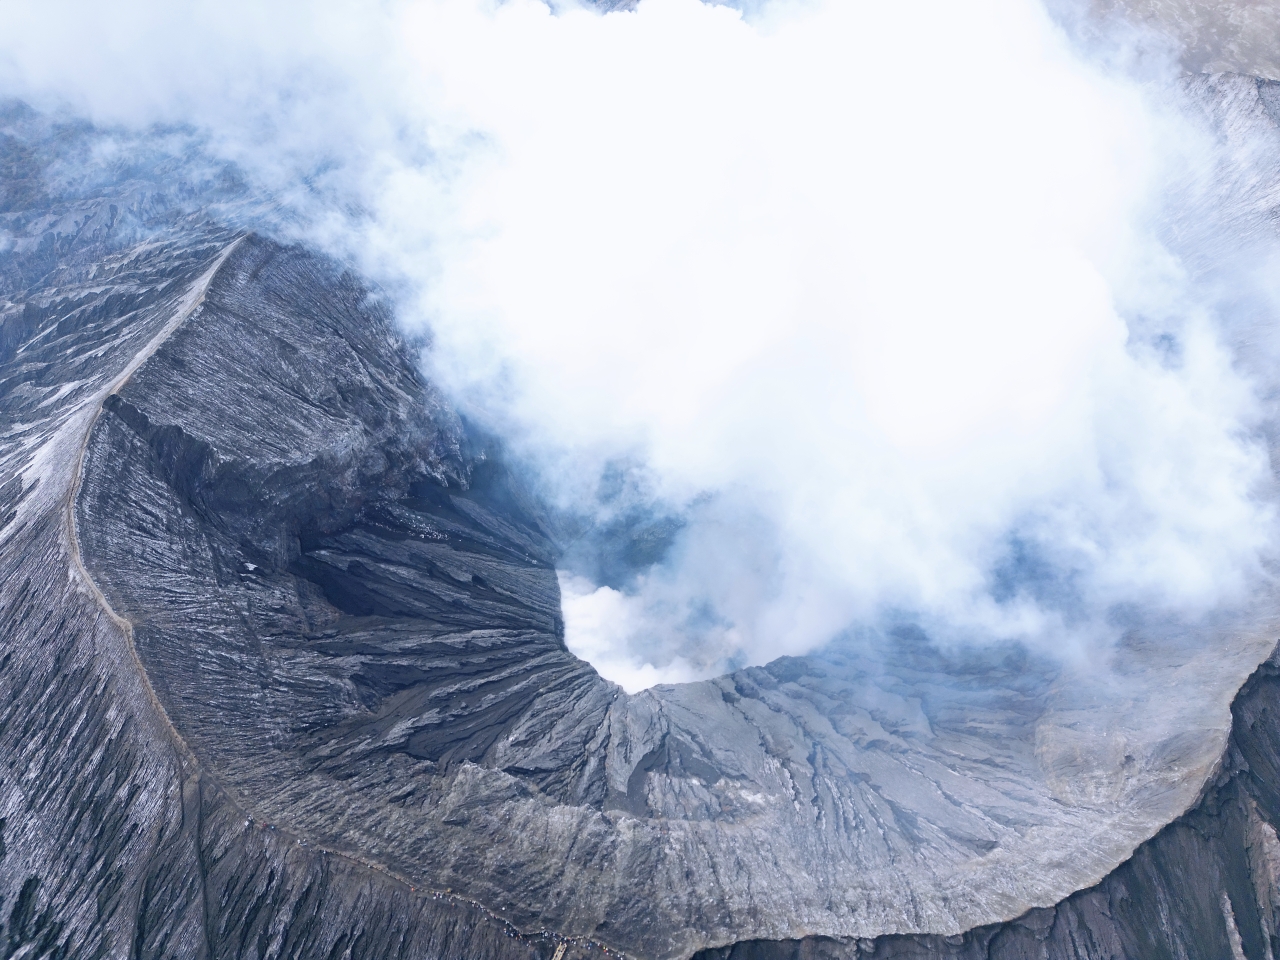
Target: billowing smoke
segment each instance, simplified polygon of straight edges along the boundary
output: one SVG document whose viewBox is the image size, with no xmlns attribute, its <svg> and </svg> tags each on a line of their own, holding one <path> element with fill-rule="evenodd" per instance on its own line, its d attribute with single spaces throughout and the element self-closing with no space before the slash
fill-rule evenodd
<svg viewBox="0 0 1280 960">
<path fill-rule="evenodd" d="M 424 362 L 471 418 L 496 434 L 565 517 L 569 535 L 561 578 L 569 646 L 630 689 L 811 650 L 838 636 L 915 622 L 941 643 L 1012 639 L 1079 657 L 1094 656 L 1139 622 L 1191 624 L 1245 607 L 1267 587 L 1276 533 L 1265 425 L 1271 388 L 1263 358 L 1275 305 L 1272 236 L 1239 231 L 1240 197 L 1220 185 L 1249 178 L 1249 143 L 1224 146 L 1179 98 L 1155 46 L 1082 50 L 1035 0 L 971 1 L 769 0 L 742 10 L 690 0 L 642 0 L 634 10 L 610 12 L 526 0 L 353 4 L 85 4 L 75 16 L 17 0 L 0 7 L 0 92 L 122 126 L 184 123 L 282 203 L 305 238 L 356 260 L 394 295 L 405 324 L 432 337 Z"/>
</svg>

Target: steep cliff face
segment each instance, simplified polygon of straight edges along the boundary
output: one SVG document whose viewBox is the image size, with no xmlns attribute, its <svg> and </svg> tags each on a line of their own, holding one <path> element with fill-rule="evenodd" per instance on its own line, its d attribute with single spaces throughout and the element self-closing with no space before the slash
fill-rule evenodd
<svg viewBox="0 0 1280 960">
<path fill-rule="evenodd" d="M 1064 957 L 1271 956 L 1280 741 L 1271 710 L 1280 668 L 1268 661 L 1228 711 L 1233 693 L 1275 645 L 1269 622 L 1238 623 L 1215 638 L 1134 637 L 1117 655 L 1120 691 L 1006 646 L 946 654 L 909 629 L 882 645 L 848 644 L 704 682 L 626 695 L 564 649 L 554 566 L 558 551 L 540 509 L 427 382 L 375 294 L 330 260 L 247 231 L 256 216 L 238 187 L 221 179 L 176 193 L 153 164 L 91 188 L 63 184 L 48 170 L 48 157 L 90 135 L 14 112 L 5 135 L 7 252 L 0 259 L 0 816 L 0 888 L 5 956 L 269 957 L 577 957 L 605 948 L 632 955 Z M 1209 92 L 1229 115 L 1267 116 L 1262 88 L 1243 79 Z"/>
</svg>

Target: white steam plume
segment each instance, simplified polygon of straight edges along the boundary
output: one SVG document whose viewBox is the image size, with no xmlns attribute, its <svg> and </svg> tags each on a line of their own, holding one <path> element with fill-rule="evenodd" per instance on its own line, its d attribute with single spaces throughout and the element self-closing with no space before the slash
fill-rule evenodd
<svg viewBox="0 0 1280 960">
<path fill-rule="evenodd" d="M 665 517 L 659 548 L 606 571 L 591 550 L 571 551 L 561 575 L 569 645 L 629 689 L 811 650 L 843 632 L 915 620 L 941 640 L 1019 639 L 1051 649 L 1096 652 L 1138 620 L 1191 622 L 1248 603 L 1266 583 L 1276 532 L 1258 381 L 1241 372 L 1215 268 L 1225 255 L 1212 197 L 1216 143 L 1150 85 L 1083 57 L 1035 0 L 770 2 L 743 14 L 692 0 L 643 0 L 634 11 L 609 13 L 524 0 L 369 4 L 125 4 L 54 17 L 44 5 L 13 1 L 0 10 L 3 91 L 114 123 L 192 122 L 213 147 L 308 214 L 312 239 L 353 256 L 397 293 L 404 321 L 432 330 L 431 371 L 472 415 L 503 435 L 560 504 L 622 537 Z M 1245 275 L 1253 330 L 1270 319 L 1275 297 Z"/>
</svg>

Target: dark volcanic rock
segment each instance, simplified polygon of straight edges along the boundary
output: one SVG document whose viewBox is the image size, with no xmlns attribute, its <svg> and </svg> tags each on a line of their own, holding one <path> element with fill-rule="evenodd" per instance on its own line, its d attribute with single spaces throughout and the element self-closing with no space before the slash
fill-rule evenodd
<svg viewBox="0 0 1280 960">
<path fill-rule="evenodd" d="M 12 107 L 0 145 L 7 160 L 39 183 L 5 184 L 5 249 L 0 259 L 0 638 L 0 951 L 5 957 L 235 957 L 550 956 L 554 943 L 523 937 L 476 905 L 413 890 L 410 885 L 342 855 L 314 850 L 277 830 L 251 823 L 235 800 L 207 774 L 173 730 L 134 654 L 127 625 L 108 610 L 80 565 L 70 527 L 79 452 L 104 398 L 194 306 L 201 282 L 234 240 L 234 233 L 175 202 L 171 185 L 132 178 L 110 190 L 80 190 L 43 173 L 65 149 L 83 148 L 84 129 L 47 128 L 28 112 Z"/>
</svg>

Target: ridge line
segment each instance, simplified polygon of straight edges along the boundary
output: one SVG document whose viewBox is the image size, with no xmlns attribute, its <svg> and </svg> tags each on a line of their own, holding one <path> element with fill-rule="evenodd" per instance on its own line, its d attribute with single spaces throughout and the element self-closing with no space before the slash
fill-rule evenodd
<svg viewBox="0 0 1280 960">
<path fill-rule="evenodd" d="M 79 544 L 76 506 L 83 479 L 84 459 L 94 429 L 108 397 L 118 394 L 135 374 L 155 353 L 203 304 L 209 288 L 228 259 L 250 234 L 243 234 L 229 244 L 183 298 L 174 314 L 130 362 L 116 379 L 101 392 L 79 446 L 71 483 L 65 501 L 65 531 L 74 572 L 100 609 L 122 633 L 128 651 L 147 697 L 180 754 L 180 763 L 190 764 L 194 776 L 200 781 L 207 772 L 185 739 L 177 730 L 157 695 L 136 648 L 132 622 L 116 612 L 83 563 Z M 628 958 L 628 954 L 586 936 L 577 935 L 563 936 L 545 928 L 533 933 L 526 932 L 482 903 L 446 890 L 424 888 L 419 894 L 415 882 L 389 868 L 358 855 L 333 849 L 313 840 L 306 845 L 319 853 L 338 858 L 403 885 L 420 898 L 444 899 L 474 908 L 522 940 L 556 939 L 556 957 L 562 957 L 569 943 L 585 943 L 600 950 L 608 956 Z M 217 777 L 212 777 L 228 803 L 253 823 L 259 822 Z M 280 838 L 297 845 L 300 839 L 287 830 L 273 829 Z"/>
</svg>

